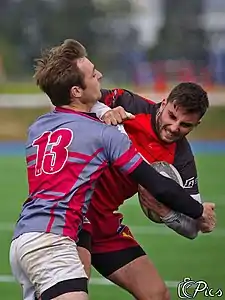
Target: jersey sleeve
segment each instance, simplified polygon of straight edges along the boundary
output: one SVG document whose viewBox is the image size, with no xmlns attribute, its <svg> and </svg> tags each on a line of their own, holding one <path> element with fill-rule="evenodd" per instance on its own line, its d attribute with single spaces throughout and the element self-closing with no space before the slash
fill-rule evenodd
<svg viewBox="0 0 225 300">
<path fill-rule="evenodd" d="M 143 160 L 142 158 L 133 145 L 126 134 L 121 132 L 117 127 L 110 126 L 106 126 L 104 129 L 102 134 L 104 150 L 107 161 L 113 166 L 120 169 L 123 173 L 130 174 L 133 170 L 137 168 Z"/>
<path fill-rule="evenodd" d="M 189 194 L 193 196 L 195 195 L 200 197 L 199 193 L 198 180 L 197 171 L 194 156 L 191 149 L 190 145 L 186 138 L 185 138 L 177 143 L 177 147 L 175 155 L 174 165 L 177 169 L 182 177 L 183 183 L 185 189 Z M 199 199 L 194 199 L 197 200 Z"/>
<path fill-rule="evenodd" d="M 155 103 L 147 99 L 143 98 L 143 97 L 132 92 L 124 89 L 119 89 L 107 90 L 103 89 L 101 90 L 102 94 L 102 98 L 98 101 L 102 102 L 111 108 L 114 108 L 118 106 L 122 106 L 126 111 L 131 113 L 135 115 L 136 114 L 144 113 L 148 114 L 151 109 L 152 104 L 156 104 Z"/>
<path fill-rule="evenodd" d="M 95 113 L 97 117 L 101 120 L 104 114 L 110 110 L 111 110 L 111 108 L 107 106 L 107 105 L 103 103 L 98 101 L 92 108 L 91 111 L 91 113 Z"/>
</svg>

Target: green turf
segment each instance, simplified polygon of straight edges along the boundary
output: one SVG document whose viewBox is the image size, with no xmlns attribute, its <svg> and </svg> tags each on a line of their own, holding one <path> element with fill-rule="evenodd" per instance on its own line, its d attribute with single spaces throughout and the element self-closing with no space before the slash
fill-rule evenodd
<svg viewBox="0 0 225 300">
<path fill-rule="evenodd" d="M 40 93 L 40 89 L 34 84 L 36 83 L 31 81 L 29 82 L 10 82 L 0 83 L 0 94 L 35 94 Z"/>
<path fill-rule="evenodd" d="M 202 193 L 206 199 L 217 203 L 218 226 L 214 233 L 200 237 L 194 241 L 190 241 L 177 235 L 162 225 L 157 225 L 150 223 L 143 215 L 137 203 L 135 197 L 127 202 L 122 209 L 125 214 L 125 221 L 133 228 L 135 235 L 149 255 L 159 270 L 164 279 L 168 281 L 179 281 L 186 277 L 192 277 L 196 280 L 202 279 L 206 280 L 212 288 L 221 288 L 225 291 L 225 240 L 225 216 L 223 199 L 225 196 L 225 183 L 224 179 L 225 167 L 225 155 L 197 155 L 197 163 L 199 170 L 200 185 Z M 0 197 L 2 205 L 0 212 L 0 240 L 1 244 L 0 251 L 0 275 L 10 275 L 10 269 L 8 261 L 8 249 L 12 232 L 9 227 L 10 223 L 15 222 L 19 212 L 22 203 L 26 196 L 26 175 L 23 157 L 0 157 L 0 169 L 1 191 Z M 90 300 L 128 300 L 133 298 L 131 296 L 117 287 L 110 285 L 90 285 Z M 15 300 L 21 299 L 20 289 L 16 283 L 6 283 L 0 282 L 0 299 Z M 170 288 L 172 299 L 178 299 L 176 292 L 176 288 Z M 93 278 L 100 277 L 97 273 L 93 272 Z M 203 295 L 194 299 L 206 299 Z M 3 228 L 5 223 L 8 228 Z M 151 284 L 151 278 L 149 278 L 149 284 Z"/>
</svg>

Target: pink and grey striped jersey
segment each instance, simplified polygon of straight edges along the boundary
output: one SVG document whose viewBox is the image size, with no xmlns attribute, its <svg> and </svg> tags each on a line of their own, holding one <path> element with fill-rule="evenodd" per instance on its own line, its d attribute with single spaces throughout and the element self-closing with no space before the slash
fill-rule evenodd
<svg viewBox="0 0 225 300">
<path fill-rule="evenodd" d="M 126 135 L 122 133 L 115 127 L 106 125 L 101 122 L 90 114 L 80 113 L 68 109 L 59 108 L 38 118 L 30 127 L 28 133 L 28 139 L 26 145 L 26 152 L 29 192 L 28 198 L 23 205 L 21 214 L 15 228 L 14 237 L 15 238 L 24 233 L 31 232 L 51 232 L 56 234 L 68 236 L 77 241 L 77 235 L 82 225 L 83 218 L 86 213 L 94 191 L 96 182 L 101 175 L 104 169 L 110 165 L 117 167 L 124 173 L 128 174 L 134 170 L 142 161 L 142 159 Z"/>
</svg>

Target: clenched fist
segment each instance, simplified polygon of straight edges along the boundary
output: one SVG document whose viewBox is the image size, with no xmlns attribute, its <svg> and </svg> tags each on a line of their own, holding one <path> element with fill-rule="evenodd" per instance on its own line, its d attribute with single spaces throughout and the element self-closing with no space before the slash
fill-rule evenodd
<svg viewBox="0 0 225 300">
<path fill-rule="evenodd" d="M 201 219 L 200 217 L 198 221 L 199 223 L 199 230 L 204 233 L 211 232 L 215 228 L 216 224 L 215 203 L 209 203 L 205 202 L 207 203 L 203 203 L 204 210 Z"/>
<path fill-rule="evenodd" d="M 125 111 L 123 107 L 119 106 L 106 112 L 101 118 L 103 122 L 109 125 L 115 125 L 120 124 L 124 121 L 129 119 L 133 119 L 136 117 L 130 113 Z"/>
</svg>

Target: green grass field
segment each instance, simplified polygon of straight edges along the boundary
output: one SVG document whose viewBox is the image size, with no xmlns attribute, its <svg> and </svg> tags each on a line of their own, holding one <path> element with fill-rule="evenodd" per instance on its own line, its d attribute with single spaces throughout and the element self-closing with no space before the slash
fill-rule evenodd
<svg viewBox="0 0 225 300">
<path fill-rule="evenodd" d="M 134 234 L 143 246 L 159 270 L 162 276 L 167 282 L 170 288 L 172 299 L 178 299 L 176 288 L 176 282 L 181 281 L 185 277 L 191 277 L 195 280 L 206 280 L 211 288 L 217 289 L 220 288 L 225 291 L 225 207 L 225 170 L 225 154 L 209 155 L 197 155 L 197 163 L 199 171 L 200 186 L 202 193 L 206 200 L 215 201 L 217 205 L 218 224 L 216 231 L 208 235 L 202 235 L 195 240 L 191 241 L 177 235 L 162 225 L 156 225 L 150 222 L 145 218 L 140 209 L 135 198 L 127 202 L 122 209 L 125 215 L 125 221 L 131 226 Z M 0 213 L 0 299 L 9 300 L 17 300 L 21 299 L 20 287 L 16 283 L 12 281 L 8 259 L 8 253 L 10 241 L 12 234 L 12 227 L 18 216 L 21 205 L 26 196 L 26 172 L 23 157 L 0 156 L 0 180 L 1 184 L 0 195 L 1 203 L 2 207 Z M 97 273 L 93 271 L 92 275 L 93 279 L 90 289 L 90 300 L 124 300 L 133 299 L 130 295 L 115 286 L 106 284 Z M 213 299 L 200 295 L 194 299 Z M 149 278 L 149 284 L 151 284 L 151 278 Z M 225 299 L 225 295 L 220 299 Z"/>
</svg>

